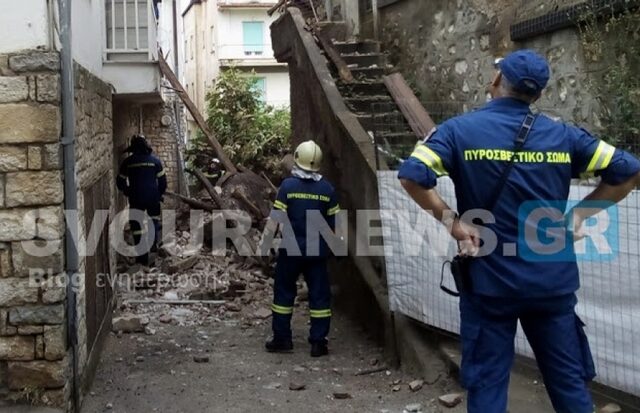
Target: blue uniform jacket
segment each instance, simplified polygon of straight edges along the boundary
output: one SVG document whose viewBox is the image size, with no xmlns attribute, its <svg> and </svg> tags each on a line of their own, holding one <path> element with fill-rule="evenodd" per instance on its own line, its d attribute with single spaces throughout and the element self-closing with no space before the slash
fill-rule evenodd
<svg viewBox="0 0 640 413">
<path fill-rule="evenodd" d="M 150 154 L 142 153 L 134 153 L 122 162 L 117 180 L 117 187 L 121 191 L 128 197 L 131 205 L 135 207 L 147 207 L 159 203 L 167 188 L 167 182 L 165 173 L 161 161 L 156 157 Z"/>
<path fill-rule="evenodd" d="M 571 179 L 587 175 L 599 175 L 604 182 L 615 185 L 624 182 L 640 170 L 640 162 L 633 156 L 593 137 L 585 130 L 555 121 L 544 115 L 539 115 L 522 151 L 517 157 L 508 181 L 493 212 L 497 223 L 485 225 L 497 235 L 499 247 L 490 255 L 472 260 L 473 293 L 499 297 L 534 297 L 555 296 L 575 292 L 579 287 L 578 269 L 575 259 L 562 262 L 533 262 L 525 260 L 519 253 L 515 256 L 503 256 L 503 243 L 518 243 L 518 209 L 524 201 L 564 201 L 568 198 Z M 422 144 L 418 145 L 412 155 L 400 168 L 399 178 L 415 182 L 426 188 L 434 188 L 438 177 L 449 175 L 454 182 L 459 214 L 471 209 L 486 208 L 515 146 L 515 138 L 529 110 L 528 104 L 512 98 L 501 98 L 490 102 L 481 109 L 446 121 Z"/>
<path fill-rule="evenodd" d="M 275 203 L 273 217 L 279 222 L 285 221 L 278 216 L 285 212 L 290 226 L 285 222 L 285 228 L 283 232 L 283 247 L 286 247 L 288 241 L 293 241 L 287 238 L 294 237 L 302 256 L 317 257 L 328 257 L 329 249 L 324 239 L 320 236 L 317 249 L 308 244 L 307 234 L 319 234 L 320 230 L 328 226 L 331 230 L 335 230 L 335 217 L 340 211 L 335 191 L 332 185 L 324 177 L 319 181 L 294 177 L 289 177 L 283 181 L 279 189 Z M 318 239 L 316 235 L 312 235 L 310 239 Z M 287 231 L 292 228 L 292 232 Z M 306 250 L 309 245 L 310 249 Z"/>
</svg>

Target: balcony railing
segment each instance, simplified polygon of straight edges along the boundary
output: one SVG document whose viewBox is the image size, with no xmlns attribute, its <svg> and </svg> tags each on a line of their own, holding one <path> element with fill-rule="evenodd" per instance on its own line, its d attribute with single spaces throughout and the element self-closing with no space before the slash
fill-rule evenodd
<svg viewBox="0 0 640 413">
<path fill-rule="evenodd" d="M 225 60 L 273 60 L 274 58 L 271 44 L 223 44 L 218 46 L 219 48 L 219 58 Z"/>
<path fill-rule="evenodd" d="M 155 61 L 157 57 L 157 47 L 156 43 L 157 29 L 157 20 L 152 0 L 105 0 L 106 43 L 105 48 L 105 60 L 110 61 Z"/>
</svg>

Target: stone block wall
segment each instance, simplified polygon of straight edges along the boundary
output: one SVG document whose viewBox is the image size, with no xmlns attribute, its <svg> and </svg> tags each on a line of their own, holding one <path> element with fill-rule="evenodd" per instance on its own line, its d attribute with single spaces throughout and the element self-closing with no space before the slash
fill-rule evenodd
<svg viewBox="0 0 640 413">
<path fill-rule="evenodd" d="M 389 53 L 390 62 L 398 68 L 420 94 L 421 101 L 455 103 L 450 107 L 467 110 L 480 106 L 486 102 L 487 88 L 494 73 L 493 62 L 496 57 L 502 57 L 511 50 L 519 48 L 532 48 L 548 58 L 552 71 L 552 79 L 537 106 L 552 115 L 589 126 L 599 126 L 596 97 L 590 95 L 587 86 L 587 74 L 590 69 L 583 56 L 578 30 L 569 28 L 520 43 L 510 42 L 510 25 L 526 18 L 536 16 L 557 6 L 557 0 L 514 1 L 506 0 L 489 1 L 485 0 L 436 0 L 427 2 L 418 0 L 402 0 L 380 10 L 380 26 L 383 49 Z"/>
<path fill-rule="evenodd" d="M 75 65 L 75 131 L 76 177 L 78 192 L 79 231 L 81 240 L 85 240 L 91 223 L 86 221 L 85 210 L 85 193 L 103 177 L 109 182 L 108 198 L 112 201 L 108 205 L 110 220 L 116 215 L 115 201 L 116 191 L 115 187 L 113 126 L 112 105 L 112 87 L 81 66 Z M 80 377 L 86 380 L 85 369 L 92 355 L 89 353 L 94 343 L 88 343 L 86 311 L 87 306 L 85 277 L 79 277 L 77 304 L 78 364 Z M 111 274 L 116 272 L 116 256 L 115 249 L 110 248 L 109 264 Z M 86 257 L 80 255 L 79 266 L 79 274 L 85 274 Z"/>
<path fill-rule="evenodd" d="M 59 58 L 58 53 L 43 51 L 27 51 L 8 55 L 0 55 L 0 400 L 31 400 L 35 403 L 63 407 L 68 397 L 69 358 L 67 350 L 65 307 L 66 296 L 64 287 L 46 287 L 37 283 L 30 272 L 37 269 L 56 276 L 63 272 L 64 266 L 62 239 L 64 234 L 63 213 L 63 187 L 60 139 L 61 129 Z M 41 247 L 47 241 L 53 252 L 45 257 L 36 257 L 27 253 L 29 242 Z"/>
<path fill-rule="evenodd" d="M 172 99 L 166 99 L 165 103 L 145 104 L 137 104 L 133 102 L 118 100 L 113 101 L 114 131 L 116 161 L 118 165 L 128 155 L 122 152 L 127 146 L 132 135 L 141 131 L 147 138 L 153 149 L 155 155 L 159 157 L 165 167 L 168 184 L 168 191 L 179 192 L 179 183 L 181 171 L 179 166 L 177 153 L 178 149 L 177 126 Z M 165 196 L 164 208 L 172 208 L 175 204 L 173 199 Z M 125 204 L 120 194 L 117 208 L 122 209 Z"/>
</svg>

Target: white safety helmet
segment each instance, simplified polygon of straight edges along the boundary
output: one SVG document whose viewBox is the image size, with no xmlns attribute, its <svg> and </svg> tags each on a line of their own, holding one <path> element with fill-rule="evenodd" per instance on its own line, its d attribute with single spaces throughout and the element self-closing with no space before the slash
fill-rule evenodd
<svg viewBox="0 0 640 413">
<path fill-rule="evenodd" d="M 296 148 L 294 155 L 294 160 L 297 166 L 305 171 L 316 172 L 320 170 L 322 161 L 322 150 L 314 141 L 310 140 L 302 143 Z"/>
</svg>

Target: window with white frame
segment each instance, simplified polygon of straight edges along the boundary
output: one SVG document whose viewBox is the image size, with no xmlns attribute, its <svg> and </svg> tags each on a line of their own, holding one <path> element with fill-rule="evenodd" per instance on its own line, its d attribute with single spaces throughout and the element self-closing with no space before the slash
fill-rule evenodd
<svg viewBox="0 0 640 413">
<path fill-rule="evenodd" d="M 107 50 L 116 51 L 146 51 L 149 47 L 149 0 L 105 0 L 106 45 Z"/>
</svg>

